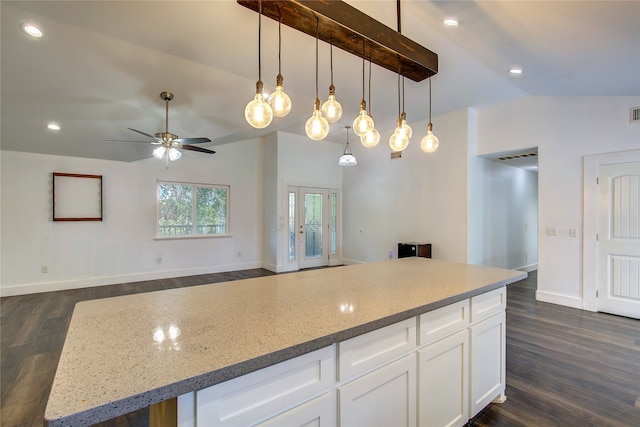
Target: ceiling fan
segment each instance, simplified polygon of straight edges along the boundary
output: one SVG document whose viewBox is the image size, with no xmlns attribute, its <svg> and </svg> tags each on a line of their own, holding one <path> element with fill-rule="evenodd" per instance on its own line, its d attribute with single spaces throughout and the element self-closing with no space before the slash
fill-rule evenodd
<svg viewBox="0 0 640 427">
<path fill-rule="evenodd" d="M 174 95 L 166 91 L 162 91 L 159 96 L 165 101 L 166 109 L 166 121 L 165 132 L 159 132 L 154 135 L 132 128 L 128 129 L 151 139 L 144 141 L 107 140 L 107 141 L 130 142 L 136 142 L 149 143 L 153 145 L 160 145 L 153 152 L 153 156 L 161 161 L 165 157 L 168 166 L 168 162 L 178 160 L 182 155 L 179 149 L 189 150 L 209 154 L 215 154 L 215 151 L 192 145 L 190 144 L 197 144 L 211 142 L 209 138 L 204 137 L 194 138 L 181 138 L 177 135 L 173 134 L 168 131 L 169 102 L 173 99 Z"/>
</svg>

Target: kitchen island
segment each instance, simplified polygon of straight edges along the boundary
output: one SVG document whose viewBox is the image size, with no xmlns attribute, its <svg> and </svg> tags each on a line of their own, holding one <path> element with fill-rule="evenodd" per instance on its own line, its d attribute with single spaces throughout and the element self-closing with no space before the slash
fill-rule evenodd
<svg viewBox="0 0 640 427">
<path fill-rule="evenodd" d="M 381 262 L 316 270 L 82 302 L 77 304 L 70 324 L 45 413 L 47 426 L 90 425 L 179 396 L 179 408 L 189 408 L 194 414 L 179 412 L 183 425 L 196 425 L 205 412 L 193 409 L 204 402 L 207 394 L 218 395 L 222 387 L 255 381 L 266 384 L 276 371 L 283 372 L 300 361 L 319 354 L 324 372 L 323 383 L 307 394 L 296 385 L 292 394 L 268 388 L 270 395 L 285 396 L 283 407 L 268 415 L 258 415 L 259 422 L 275 419 L 299 404 L 303 406 L 319 399 L 330 404 L 332 413 L 337 413 L 335 398 L 341 389 L 347 397 L 356 377 L 366 377 L 383 366 L 422 360 L 428 349 L 456 335 L 470 340 L 463 350 L 471 365 L 462 369 L 463 383 L 473 376 L 473 337 L 483 331 L 478 320 L 499 319 L 500 349 L 498 364 L 502 372 L 501 385 L 482 399 L 504 396 L 504 286 L 527 277 L 524 272 L 451 263 L 423 258 L 406 258 Z M 389 336 L 402 336 L 409 346 L 391 343 L 391 351 L 372 349 L 362 337 L 369 337 L 386 345 Z M 381 354 L 383 358 L 367 357 L 358 369 L 357 350 L 363 348 Z M 354 349 L 353 366 L 340 365 L 350 359 L 345 350 Z M 465 417 L 473 413 L 473 404 L 466 405 Z M 249 397 L 254 408 L 260 398 L 254 394 Z M 487 314 L 473 316 L 475 306 Z M 429 336 L 431 324 L 442 325 Z M 292 402 L 292 395 L 299 396 L 302 402 Z M 208 418 L 202 425 L 215 425 Z M 492 301 L 499 299 L 497 312 Z M 421 418 L 427 412 L 416 410 Z M 423 377 L 412 381 L 423 384 Z M 472 393 L 473 383 L 465 386 Z"/>
</svg>

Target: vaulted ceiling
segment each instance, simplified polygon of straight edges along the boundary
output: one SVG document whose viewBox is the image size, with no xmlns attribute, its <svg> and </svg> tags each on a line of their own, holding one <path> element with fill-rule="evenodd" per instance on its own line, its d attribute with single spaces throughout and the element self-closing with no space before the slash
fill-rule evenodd
<svg viewBox="0 0 640 427">
<path fill-rule="evenodd" d="M 246 139 L 277 130 L 304 135 L 304 123 L 312 112 L 314 93 L 314 39 L 288 27 L 282 29 L 282 70 L 284 85 L 294 104 L 291 114 L 259 132 L 244 121 L 244 106 L 254 96 L 257 77 L 257 14 L 237 4 L 235 0 L 208 1 L 1 1 L 1 149 L 6 150 L 128 161 L 149 157 L 152 148 L 145 144 L 104 142 L 108 139 L 138 139 L 127 127 L 154 133 L 164 130 L 164 104 L 159 95 L 165 89 L 176 95 L 170 106 L 169 131 L 184 137 L 209 137 L 214 141 L 205 147 Z M 402 0 L 402 34 L 439 54 L 439 72 L 433 79 L 433 115 L 468 107 L 478 107 L 530 96 L 640 96 L 640 1 L 422 1 Z M 337 97 L 344 109 L 342 121 L 333 125 L 328 140 L 344 141 L 344 126 L 355 118 L 362 95 L 362 60 L 334 48 L 334 79 Z M 396 74 L 373 65 L 371 110 L 385 146 L 398 111 Z M 277 22 L 264 18 L 262 38 L 262 77 L 268 92 L 273 90 L 278 69 Z M 428 112 L 428 84 L 405 80 L 405 109 L 410 123 L 427 119 Z M 391 28 L 396 28 L 396 0 L 349 1 L 352 5 Z M 326 99 L 329 83 L 329 45 L 320 43 L 320 99 Z M 36 23 L 45 34 L 37 40 L 21 31 L 22 23 Z M 444 27 L 442 19 L 455 16 L 460 22 L 457 28 Z M 507 72 L 511 66 L 520 66 L 524 73 L 515 77 Z M 45 127 L 52 120 L 63 128 L 53 133 Z M 413 140 L 418 140 L 425 130 L 415 128 Z"/>
</svg>

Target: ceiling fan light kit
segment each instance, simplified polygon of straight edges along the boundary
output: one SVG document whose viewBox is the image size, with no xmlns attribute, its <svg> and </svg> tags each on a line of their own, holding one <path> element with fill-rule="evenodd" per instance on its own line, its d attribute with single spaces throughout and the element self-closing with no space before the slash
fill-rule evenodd
<svg viewBox="0 0 640 427">
<path fill-rule="evenodd" d="M 331 82 L 328 100 L 320 107 L 318 96 L 318 41 L 322 40 L 330 44 L 332 50 L 334 45 L 350 53 L 363 59 L 363 95 L 360 105 L 360 112 L 353 123 L 353 130 L 361 139 L 362 144 L 366 147 L 375 147 L 378 143 L 380 135 L 375 128 L 372 117 L 367 112 L 364 97 L 364 59 L 392 71 L 417 82 L 430 78 L 438 72 L 438 55 L 401 34 L 400 21 L 400 0 L 397 0 L 398 31 L 393 30 L 343 1 L 299 0 L 272 0 L 263 2 L 262 0 L 237 0 L 237 3 L 258 13 L 259 17 L 258 57 L 259 67 L 259 77 L 255 99 L 247 105 L 245 116 L 250 125 L 257 128 L 263 128 L 269 125 L 274 112 L 259 105 L 264 102 L 260 77 L 260 48 L 261 14 L 279 22 L 279 67 L 280 65 L 280 26 L 283 24 L 316 38 L 316 94 L 313 113 L 304 126 L 307 134 L 312 140 L 323 140 L 329 132 L 329 124 L 339 120 L 343 109 L 335 98 L 335 87 L 333 83 L 333 55 L 331 49 Z M 399 115 L 396 128 L 389 141 L 392 151 L 403 151 L 407 146 L 413 131 L 406 120 L 404 109 Z M 281 75 L 279 74 L 277 87 L 281 87 Z"/>
</svg>

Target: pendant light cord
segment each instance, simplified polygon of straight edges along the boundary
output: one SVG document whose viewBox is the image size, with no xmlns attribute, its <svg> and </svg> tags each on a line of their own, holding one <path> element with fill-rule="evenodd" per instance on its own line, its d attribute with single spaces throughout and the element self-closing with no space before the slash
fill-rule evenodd
<svg viewBox="0 0 640 427">
<path fill-rule="evenodd" d="M 365 94 L 365 40 L 363 37 L 363 47 L 362 66 L 362 99 L 364 102 Z"/>
<path fill-rule="evenodd" d="M 258 14 L 259 18 L 259 23 L 258 27 L 259 31 L 258 40 L 258 57 L 259 75 L 259 79 L 257 80 L 261 81 L 261 20 L 262 10 L 261 1 L 263 0 L 258 0 L 259 6 Z"/>
<path fill-rule="evenodd" d="M 431 124 L 431 112 L 432 106 L 431 102 L 432 98 L 431 89 L 431 75 L 428 79 L 429 83 L 429 124 Z"/>
<path fill-rule="evenodd" d="M 368 85 L 368 104 L 369 116 L 371 116 L 372 118 L 371 111 L 371 58 L 369 58 L 369 66 Z"/>
<path fill-rule="evenodd" d="M 405 92 L 404 83 L 405 79 L 404 78 L 404 74 L 402 74 L 402 111 L 404 114 L 405 110 Z"/>
<path fill-rule="evenodd" d="M 331 81 L 330 85 L 333 86 L 333 58 L 332 49 L 333 45 L 332 40 L 333 40 L 331 37 L 330 42 L 330 69 Z"/>
<path fill-rule="evenodd" d="M 281 75 L 281 19 L 280 10 L 278 6 L 279 13 L 279 17 L 278 36 L 278 59 L 279 73 L 277 74 Z"/>
<path fill-rule="evenodd" d="M 400 102 L 401 104 L 400 97 L 400 70 L 398 70 L 397 78 L 398 94 L 398 120 L 400 120 L 401 113 L 400 110 Z"/>
<path fill-rule="evenodd" d="M 319 29 L 319 19 L 317 15 L 316 16 L 316 69 L 316 76 L 315 80 L 316 92 L 316 99 L 318 99 L 318 49 Z"/>
</svg>

